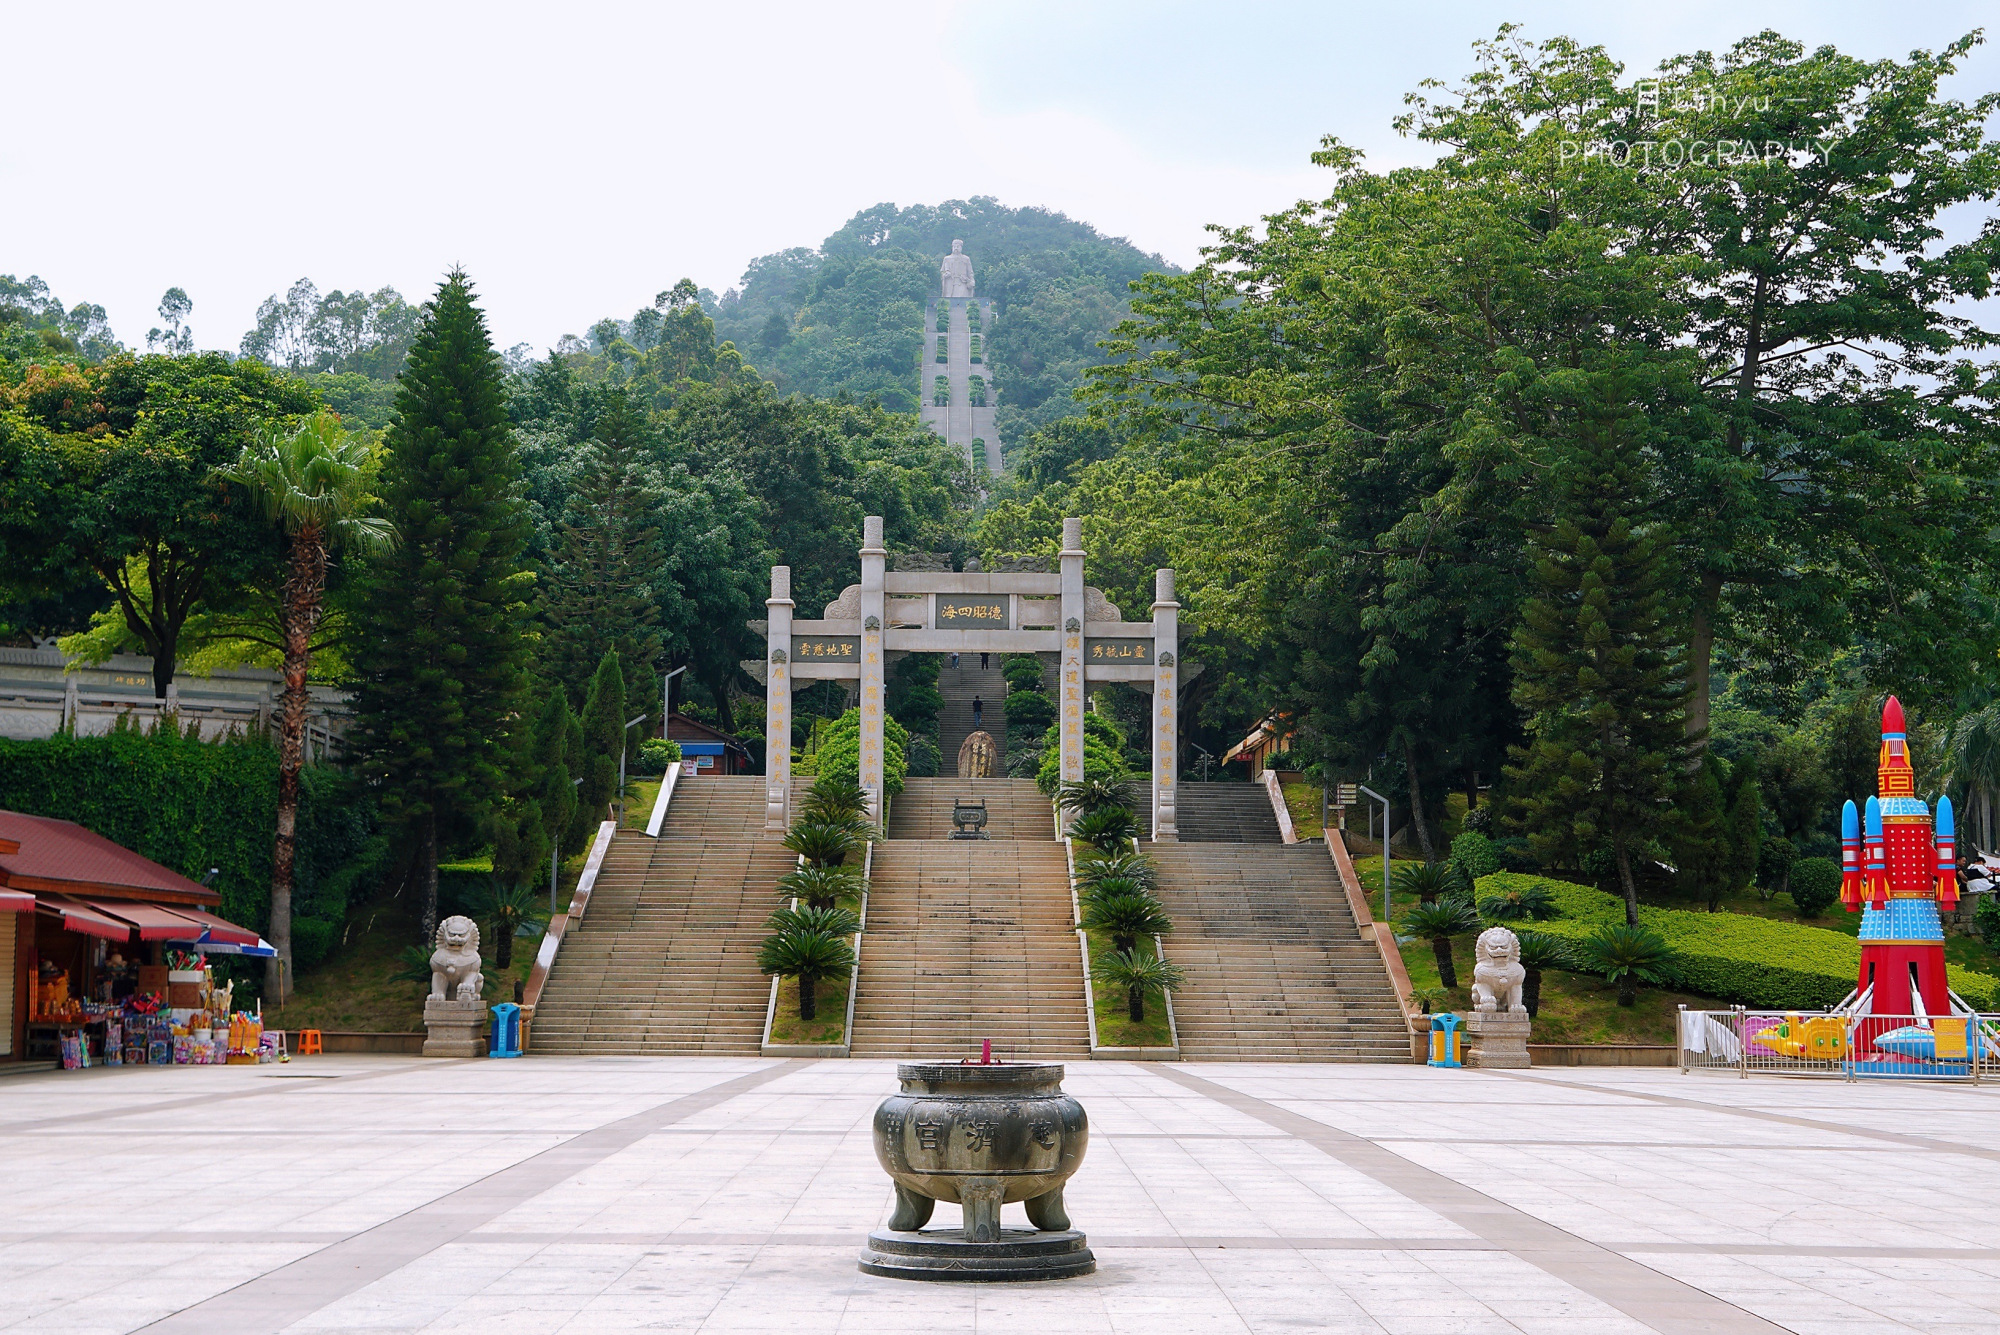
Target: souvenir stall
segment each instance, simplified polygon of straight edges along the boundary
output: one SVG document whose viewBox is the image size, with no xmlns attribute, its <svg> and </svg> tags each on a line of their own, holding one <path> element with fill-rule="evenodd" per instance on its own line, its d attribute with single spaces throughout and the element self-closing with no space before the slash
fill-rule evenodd
<svg viewBox="0 0 2000 1335">
<path fill-rule="evenodd" d="M 0 811 L 0 914 L 8 919 L 12 976 L 15 981 L 0 1056 L 60 1061 L 66 1068 L 134 1064 L 219 1064 L 268 1060 L 276 1045 L 264 1041 L 260 1014 L 238 1010 L 233 986 L 218 983 L 207 958 L 220 953 L 270 957 L 275 952 L 255 933 L 214 914 L 221 897 L 214 891 L 69 822 Z"/>
</svg>

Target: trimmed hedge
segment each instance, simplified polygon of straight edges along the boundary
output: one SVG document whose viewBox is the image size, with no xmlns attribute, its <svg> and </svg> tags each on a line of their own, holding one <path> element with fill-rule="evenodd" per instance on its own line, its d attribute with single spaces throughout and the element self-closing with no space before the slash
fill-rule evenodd
<svg viewBox="0 0 2000 1335">
<path fill-rule="evenodd" d="M 837 775 L 852 783 L 859 783 L 859 752 L 860 730 L 858 710 L 850 708 L 823 732 L 815 761 L 816 776 Z M 884 787 L 889 795 L 901 794 L 907 773 L 909 733 L 895 718 L 885 713 L 883 721 L 884 748 L 883 753 Z"/>
<path fill-rule="evenodd" d="M 1641 906 L 1640 923 L 1660 932 L 1673 948 L 1680 985 L 1686 990 L 1732 1003 L 1803 1010 L 1822 1009 L 1837 1004 L 1853 990 L 1859 973 L 1860 943 L 1842 932 L 1734 913 L 1710 913 Z M 1535 924 L 1536 932 L 1572 941 L 1589 936 L 1599 925 L 1624 921 L 1624 900 L 1584 885 L 1502 871 L 1477 880 L 1479 898 L 1540 886 L 1552 895 L 1563 916 Z M 1948 965 L 1949 986 L 1979 1009 L 2000 1009 L 2000 978 Z"/>
</svg>

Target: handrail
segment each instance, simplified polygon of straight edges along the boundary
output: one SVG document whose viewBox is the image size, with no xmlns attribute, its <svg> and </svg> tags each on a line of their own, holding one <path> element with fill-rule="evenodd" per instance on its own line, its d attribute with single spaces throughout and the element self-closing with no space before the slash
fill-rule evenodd
<svg viewBox="0 0 2000 1335">
<path fill-rule="evenodd" d="M 1092 977 L 1087 934 L 1081 924 L 1080 907 L 1075 884 L 1075 864 L 1073 840 L 1066 836 L 1061 838 L 1065 853 L 1074 925 L 1079 946 L 1084 983 L 1090 1051 L 1095 1052 L 1100 1048 L 1098 1028 L 1095 1016 L 1094 986 Z"/>
<path fill-rule="evenodd" d="M 1361 936 L 1375 945 L 1388 973 L 1407 1027 L 1416 1034 L 1415 1019 L 1418 1012 L 1409 978 L 1391 924 L 1375 922 L 1340 831 L 1327 831 L 1326 843 Z"/>
<path fill-rule="evenodd" d="M 582 920 L 617 826 L 616 822 L 608 820 L 602 823 L 573 893 L 568 909 L 551 917 L 523 992 L 523 1013 L 530 1021 L 569 925 Z"/>
<path fill-rule="evenodd" d="M 672 763 L 665 773 L 645 832 L 649 837 L 658 838 L 682 769 L 680 763 Z"/>
<path fill-rule="evenodd" d="M 1300 842 L 1275 770 L 1267 768 L 1262 773 L 1265 788 L 1272 805 L 1280 829 L 1283 842 L 1288 845 Z"/>
</svg>

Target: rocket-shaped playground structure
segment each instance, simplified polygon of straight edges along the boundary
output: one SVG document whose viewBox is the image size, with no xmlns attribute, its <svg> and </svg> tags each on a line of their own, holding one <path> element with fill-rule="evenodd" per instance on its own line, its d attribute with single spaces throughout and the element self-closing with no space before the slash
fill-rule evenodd
<svg viewBox="0 0 2000 1335">
<path fill-rule="evenodd" d="M 1843 907 L 1864 914 L 1859 933 L 1861 952 L 1855 1007 L 1859 1013 L 1885 1016 L 1946 1017 L 1954 1012 L 1948 988 L 1940 908 L 1955 909 L 1958 900 L 1953 809 L 1949 797 L 1939 796 L 1935 814 L 1917 794 L 1908 755 L 1906 721 L 1899 701 L 1891 695 L 1883 710 L 1877 793 L 1859 812 L 1851 799 L 1842 812 Z"/>
</svg>

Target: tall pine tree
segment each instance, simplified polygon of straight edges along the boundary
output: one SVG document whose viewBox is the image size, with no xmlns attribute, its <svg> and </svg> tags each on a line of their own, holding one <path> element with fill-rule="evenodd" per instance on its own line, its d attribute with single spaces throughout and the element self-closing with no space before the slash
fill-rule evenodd
<svg viewBox="0 0 2000 1335">
<path fill-rule="evenodd" d="M 593 439 L 581 448 L 575 484 L 563 514 L 544 603 L 547 628 L 544 641 L 548 670 L 578 698 L 606 652 L 615 651 L 636 678 L 650 675 L 663 649 L 655 582 L 661 578 L 664 559 L 655 514 L 659 495 L 644 463 L 651 433 L 644 410 L 623 387 L 607 391 Z"/>
<path fill-rule="evenodd" d="M 626 715 L 624 679 L 616 650 L 605 652 L 591 681 L 582 718 L 582 756 L 576 776 L 582 779 L 575 816 L 576 836 L 571 842 L 574 847 L 607 816 L 608 805 L 616 794 Z"/>
<path fill-rule="evenodd" d="M 454 270 L 428 305 L 402 374 L 379 483 L 385 516 L 403 537 L 400 549 L 371 568 L 361 587 L 356 713 L 364 770 L 379 783 L 383 810 L 414 842 L 425 940 L 434 932 L 437 915 L 437 865 L 440 846 L 477 831 L 490 807 L 511 787 L 510 760 L 517 748 L 509 733 L 520 725 L 529 645 L 524 633 L 533 578 L 522 562 L 531 522 L 517 493 L 519 465 L 506 407 L 501 366 L 466 274 Z"/>
<path fill-rule="evenodd" d="M 1627 906 L 1627 923 L 1638 923 L 1633 860 L 1666 826 L 1670 800 L 1683 773 L 1690 740 L 1683 732 L 1684 668 L 1665 616 L 1663 562 L 1657 537 L 1638 522 L 1645 480 L 1631 398 L 1615 383 L 1598 386 L 1579 407 L 1561 510 L 1552 530 L 1536 540 L 1535 582 L 1515 638 L 1515 702 L 1529 718 L 1530 744 L 1512 751 L 1516 763 L 1507 772 L 1521 824 L 1544 857 L 1576 857 L 1601 849 L 1612 853 Z"/>
</svg>

